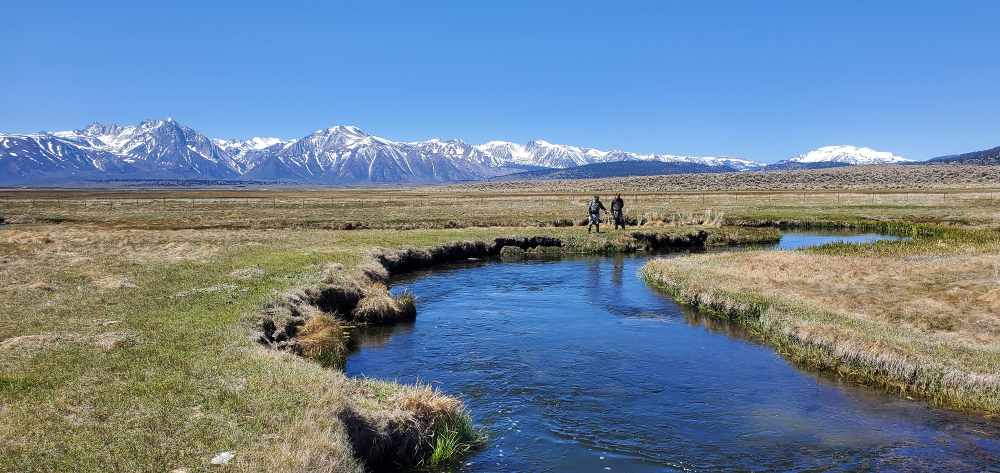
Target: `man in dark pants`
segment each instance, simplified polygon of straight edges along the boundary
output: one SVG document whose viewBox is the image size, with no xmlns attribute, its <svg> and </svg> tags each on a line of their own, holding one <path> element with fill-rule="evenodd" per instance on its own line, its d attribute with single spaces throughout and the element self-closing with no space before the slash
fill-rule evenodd
<svg viewBox="0 0 1000 473">
<path fill-rule="evenodd" d="M 603 210 L 606 212 L 608 211 L 600 201 L 598 195 L 594 195 L 594 200 L 589 203 L 588 208 L 589 215 L 588 232 L 589 234 L 591 231 L 591 227 L 596 226 L 597 233 L 600 233 L 599 227 L 600 223 L 600 211 Z"/>
<path fill-rule="evenodd" d="M 611 205 L 611 212 L 614 224 L 614 228 L 617 229 L 619 224 L 623 230 L 625 226 L 625 224 L 623 212 L 624 202 L 620 195 L 620 193 L 616 193 L 616 197 L 612 200 Z"/>
</svg>

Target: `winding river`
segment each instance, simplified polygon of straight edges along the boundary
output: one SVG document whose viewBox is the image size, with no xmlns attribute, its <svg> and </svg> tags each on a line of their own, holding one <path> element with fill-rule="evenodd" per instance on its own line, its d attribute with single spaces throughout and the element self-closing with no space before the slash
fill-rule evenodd
<svg viewBox="0 0 1000 473">
<path fill-rule="evenodd" d="M 648 257 L 580 258 L 498 264 L 474 262 L 411 274 L 395 281 L 394 291 L 407 290 L 418 296 L 417 321 L 359 332 L 346 366 L 349 375 L 429 382 L 463 398 L 478 423 L 487 427 L 492 437 L 488 446 L 451 467 L 451 471 L 595 471 L 652 472 L 675 471 L 1000 471 L 1000 423 L 979 416 L 935 408 L 925 403 L 851 385 L 788 364 L 770 347 L 755 344 L 739 327 L 670 300 L 635 275 Z M 786 235 L 777 247 L 794 248 L 839 239 L 866 241 L 881 237 L 799 233 Z"/>
</svg>

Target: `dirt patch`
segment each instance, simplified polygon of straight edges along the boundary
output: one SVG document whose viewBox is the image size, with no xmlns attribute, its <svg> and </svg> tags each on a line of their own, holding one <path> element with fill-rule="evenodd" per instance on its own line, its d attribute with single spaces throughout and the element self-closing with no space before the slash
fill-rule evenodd
<svg viewBox="0 0 1000 473">
<path fill-rule="evenodd" d="M 62 344 L 72 343 L 82 339 L 84 335 L 78 334 L 40 334 L 36 335 L 28 335 L 13 337 L 0 342 L 0 349 L 10 350 L 15 349 L 45 349 L 57 347 Z"/>
<path fill-rule="evenodd" d="M 0 342 L 0 349 L 7 350 L 21 349 L 26 350 L 36 350 L 51 349 L 71 343 L 92 343 L 108 351 L 135 345 L 138 341 L 138 334 L 131 332 L 105 332 L 94 335 L 88 335 L 77 333 L 47 334 L 26 335 L 9 338 Z"/>
<path fill-rule="evenodd" d="M 134 283 L 130 282 L 127 278 L 115 276 L 106 276 L 94 280 L 93 284 L 98 287 L 105 289 L 111 289 L 111 290 L 137 287 Z"/>
<path fill-rule="evenodd" d="M 264 277 L 266 275 L 265 271 L 259 268 L 249 267 L 244 268 L 240 268 L 236 269 L 229 274 L 230 277 L 241 280 L 248 280 L 256 278 Z"/>
</svg>

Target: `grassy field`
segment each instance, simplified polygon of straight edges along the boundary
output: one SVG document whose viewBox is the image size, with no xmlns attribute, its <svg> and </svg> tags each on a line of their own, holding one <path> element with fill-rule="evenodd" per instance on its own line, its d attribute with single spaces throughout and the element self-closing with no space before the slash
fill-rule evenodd
<svg viewBox="0 0 1000 473">
<path fill-rule="evenodd" d="M 236 452 L 226 469 L 237 471 L 358 471 L 390 461 L 430 465 L 442 462 L 474 445 L 481 434 L 473 430 L 461 403 L 446 387 L 406 386 L 383 380 L 351 380 L 323 357 L 323 342 L 341 340 L 349 324 L 379 317 L 379 298 L 386 294 L 372 277 L 372 248 L 433 248 L 446 243 L 520 235 L 553 237 L 564 245 L 560 251 L 598 253 L 629 251 L 650 244 L 651 235 L 688 235 L 704 229 L 714 244 L 775 239 L 774 230 L 665 225 L 638 239 L 623 231 L 589 235 L 580 227 L 488 226 L 504 219 L 521 222 L 525 215 L 510 215 L 511 203 L 506 197 L 426 200 L 416 191 L 329 191 L 325 194 L 287 192 L 257 201 L 195 192 L 133 193 L 126 197 L 74 192 L 26 194 L 18 190 L 0 196 L 0 214 L 10 223 L 0 228 L 0 466 L 1 471 L 201 471 L 221 452 Z M 261 319 L 290 300 L 298 300 L 293 316 L 308 318 L 296 352 L 275 350 L 251 341 Z M 344 283 L 340 275 L 355 278 L 364 299 L 348 314 L 336 314 L 337 321 L 320 326 L 320 306 L 307 295 Z M 572 220 L 581 213 L 555 198 L 539 197 L 546 205 L 531 215 L 539 219 Z M 339 230 L 346 218 L 377 229 Z M 382 251 L 386 264 L 399 254 Z"/>
<path fill-rule="evenodd" d="M 62 190 L 0 189 L 0 212 L 12 223 L 61 223 L 115 229 L 340 229 L 436 229 L 503 226 L 510 227 L 566 226 L 584 222 L 585 207 L 595 191 L 566 191 L 571 182 L 525 182 L 525 189 L 516 192 L 498 187 L 519 183 L 478 184 L 430 188 L 366 190 L 271 188 L 225 188 L 197 190 Z M 793 221 L 898 221 L 986 226 L 1000 220 L 1000 180 L 984 188 L 804 190 L 724 190 L 688 191 L 682 190 L 625 192 L 626 213 L 637 220 L 679 220 L 711 210 L 714 216 L 723 215 L 727 224 L 756 225 Z M 607 205 L 614 194 L 616 179 L 594 180 Z M 575 189 L 587 188 L 575 183 Z"/>
<path fill-rule="evenodd" d="M 558 238 L 563 252 L 602 253 L 629 251 L 706 231 L 707 245 L 723 245 L 773 241 L 777 234 L 771 225 L 823 221 L 909 231 L 918 237 L 907 243 L 822 248 L 809 252 L 746 252 L 678 258 L 659 269 L 656 278 L 684 298 L 717 288 L 714 308 L 750 307 L 745 301 L 764 301 L 783 310 L 781 323 L 808 312 L 802 323 L 767 326 L 789 337 L 773 339 L 784 353 L 803 362 L 865 376 L 886 385 L 888 374 L 841 361 L 837 346 L 823 341 L 893 344 L 884 351 L 902 371 L 953 357 L 913 393 L 934 396 L 934 384 L 969 372 L 980 377 L 947 386 L 993 386 L 996 362 L 997 245 L 993 237 L 1000 210 L 989 189 L 888 191 L 647 192 L 625 196 L 629 217 L 647 223 L 642 234 L 617 230 L 589 236 L 579 225 L 590 193 L 545 189 L 519 193 L 449 188 L 350 190 L 338 189 L 0 190 L 0 214 L 9 222 L 0 231 L 0 471 L 201 471 L 221 452 L 236 452 L 226 469 L 237 471 L 360 471 L 390 454 L 429 464 L 476 442 L 460 402 L 445 387 L 405 386 L 383 380 L 353 380 L 343 375 L 324 347 L 344 341 L 342 332 L 359 320 L 377 320 L 388 306 L 378 269 L 396 269 L 401 253 L 388 250 L 369 255 L 372 249 L 438 248 L 447 243 L 521 235 Z M 298 320 L 303 330 L 297 350 L 274 350 L 251 340 L 270 307 Z M 356 285 L 364 301 L 332 322 L 320 324 L 323 289 Z M 941 402 L 996 411 L 988 390 L 941 391 Z M 409 251 L 413 261 L 433 261 L 433 252 Z M 892 222 L 921 222 L 918 230 Z"/>
</svg>

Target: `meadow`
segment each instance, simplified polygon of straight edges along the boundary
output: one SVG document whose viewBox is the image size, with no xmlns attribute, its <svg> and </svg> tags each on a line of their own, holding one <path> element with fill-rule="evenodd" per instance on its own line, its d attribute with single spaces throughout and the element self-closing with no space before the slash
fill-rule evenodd
<svg viewBox="0 0 1000 473">
<path fill-rule="evenodd" d="M 557 187 L 498 191 L 489 184 L 418 188 L 348 189 L 313 188 L 78 189 L 2 189 L 0 213 L 8 223 L 0 228 L 0 420 L 0 471 L 199 471 L 221 452 L 236 452 L 226 468 L 235 471 L 358 471 L 396 462 L 433 470 L 483 439 L 448 386 L 402 385 L 389 380 L 359 380 L 346 377 L 337 366 L 353 325 L 409 316 L 408 301 L 386 295 L 391 274 L 424 265 L 478 255 L 526 256 L 564 252 L 607 254 L 660 246 L 735 245 L 776 240 L 778 227 L 814 224 L 882 228 L 913 235 L 911 242 L 823 248 L 798 252 L 738 252 L 675 258 L 655 274 L 658 283 L 699 304 L 701 292 L 767 301 L 766 307 L 808 307 L 809 317 L 774 332 L 804 334 L 800 345 L 769 339 L 793 359 L 824 369 L 858 372 L 859 367 L 829 357 L 852 355 L 823 340 L 906 343 L 920 356 L 939 361 L 955 356 L 952 373 L 996 373 L 996 320 L 993 305 L 998 287 L 995 229 L 1000 209 L 989 187 L 969 189 L 767 190 L 752 192 L 646 191 L 625 196 L 629 216 L 643 227 L 588 235 L 580 224 L 591 193 Z M 963 393 L 937 396 L 951 405 L 997 412 L 993 403 L 966 401 Z M 841 325 L 880 324 L 877 331 L 836 331 Z M 708 303 L 734 317 L 745 305 Z M 872 372 L 873 385 L 888 386 L 885 374 Z M 935 398 L 932 385 L 913 394 Z M 802 310 L 782 311 L 788 321 Z M 817 347 L 808 353 L 791 349 L 800 346 Z"/>
</svg>

